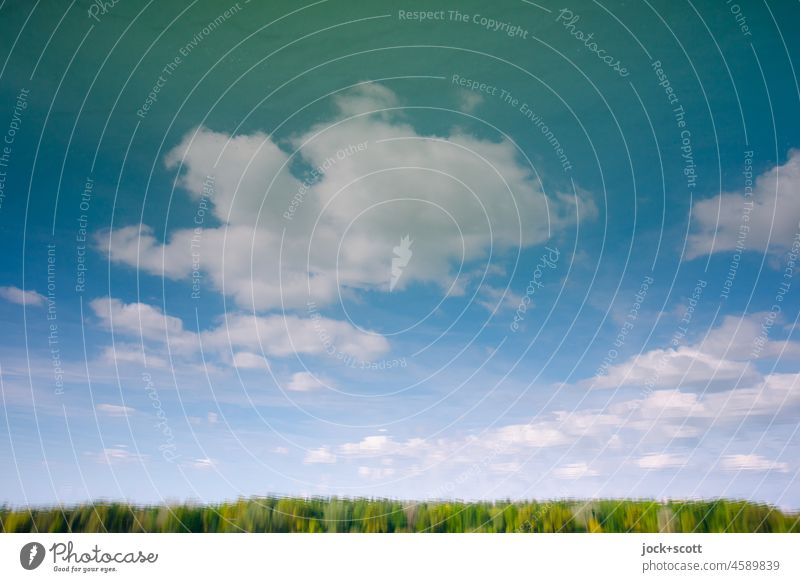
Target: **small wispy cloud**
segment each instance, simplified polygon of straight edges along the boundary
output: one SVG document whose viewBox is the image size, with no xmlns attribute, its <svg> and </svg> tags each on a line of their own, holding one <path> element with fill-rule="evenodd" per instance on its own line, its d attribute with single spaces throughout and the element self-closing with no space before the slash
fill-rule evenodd
<svg viewBox="0 0 800 582">
<path fill-rule="evenodd" d="M 569 464 L 556 468 L 553 472 L 554 476 L 560 479 L 576 479 L 597 476 L 598 472 L 593 469 L 591 469 L 585 462 Z"/>
<path fill-rule="evenodd" d="M 317 449 L 309 450 L 305 456 L 304 463 L 309 464 L 330 464 L 335 463 L 337 459 L 336 455 L 332 453 L 329 447 L 324 446 Z"/>
<path fill-rule="evenodd" d="M 128 450 L 127 446 L 123 445 L 116 445 L 95 453 L 91 452 L 85 453 L 96 462 L 110 465 L 121 464 L 145 460 L 147 456 L 134 453 Z"/>
<path fill-rule="evenodd" d="M 292 375 L 292 376 L 285 388 L 291 391 L 304 392 L 323 389 L 332 385 L 331 382 L 323 378 L 319 378 L 309 372 L 299 372 Z"/>
<path fill-rule="evenodd" d="M 769 460 L 762 456 L 754 454 L 739 454 L 737 455 L 731 455 L 727 456 L 722 459 L 721 466 L 724 470 L 733 471 L 767 471 L 788 472 L 788 464 L 784 462 L 780 462 Z"/>
<path fill-rule="evenodd" d="M 25 290 L 12 286 L 0 287 L 0 297 L 12 303 L 28 306 L 40 306 L 44 305 L 46 298 L 38 292 L 31 290 Z"/>
<path fill-rule="evenodd" d="M 651 453 L 643 456 L 636 460 L 636 464 L 641 468 L 654 470 L 661 469 L 681 467 L 685 465 L 688 460 L 684 457 L 676 454 L 660 453 Z"/>
<path fill-rule="evenodd" d="M 120 405 L 101 403 L 96 406 L 96 411 L 107 416 L 116 417 L 125 417 L 133 414 L 137 411 L 131 407 Z"/>
<path fill-rule="evenodd" d="M 375 467 L 359 466 L 358 471 L 358 475 L 363 478 L 376 480 L 390 477 L 395 474 L 395 469 L 388 467 Z"/>
<path fill-rule="evenodd" d="M 212 469 L 216 467 L 216 461 L 210 458 L 198 458 L 191 462 L 191 467 L 202 470 L 207 470 Z"/>
</svg>

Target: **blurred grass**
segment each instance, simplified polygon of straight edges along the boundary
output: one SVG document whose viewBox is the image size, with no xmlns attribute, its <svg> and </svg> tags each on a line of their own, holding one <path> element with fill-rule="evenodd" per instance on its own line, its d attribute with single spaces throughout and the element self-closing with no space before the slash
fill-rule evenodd
<svg viewBox="0 0 800 582">
<path fill-rule="evenodd" d="M 0 506 L 0 526 L 4 532 L 343 532 L 379 533 L 384 532 L 513 532 L 522 533 L 557 532 L 800 532 L 800 513 L 786 513 L 767 505 L 735 500 L 686 501 L 608 500 L 503 501 L 491 502 L 436 501 L 416 502 L 385 499 L 345 498 L 287 498 L 274 496 L 243 499 L 214 505 L 184 504 L 148 506 L 104 502 L 72 506 L 24 509 Z"/>
</svg>

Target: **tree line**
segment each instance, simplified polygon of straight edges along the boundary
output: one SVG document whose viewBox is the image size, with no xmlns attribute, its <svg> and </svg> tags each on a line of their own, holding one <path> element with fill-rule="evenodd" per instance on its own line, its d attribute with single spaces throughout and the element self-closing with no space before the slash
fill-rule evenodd
<svg viewBox="0 0 800 582">
<path fill-rule="evenodd" d="M 3 532 L 270 532 L 352 532 L 371 533 L 438 532 L 457 533 L 468 532 L 518 533 L 569 532 L 800 532 L 800 514 L 784 512 L 772 506 L 736 500 L 685 501 L 613 500 L 496 501 L 492 502 L 434 501 L 415 502 L 389 499 L 345 498 L 297 498 L 270 496 L 249 498 L 211 505 L 186 503 L 162 505 L 139 505 L 115 502 L 103 502 L 70 506 L 27 508 L 0 507 L 0 527 Z"/>
</svg>

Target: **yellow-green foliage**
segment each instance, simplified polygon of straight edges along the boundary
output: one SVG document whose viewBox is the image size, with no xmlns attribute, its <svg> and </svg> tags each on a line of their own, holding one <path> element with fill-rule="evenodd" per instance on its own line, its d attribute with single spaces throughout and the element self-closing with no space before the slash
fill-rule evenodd
<svg viewBox="0 0 800 582">
<path fill-rule="evenodd" d="M 117 503 L 26 509 L 0 508 L 0 529 L 5 532 L 352 532 L 379 533 L 408 532 L 494 532 L 503 533 L 580 532 L 800 532 L 800 514 L 785 513 L 767 505 L 731 500 L 658 502 L 643 500 L 561 500 L 542 502 L 526 501 L 468 502 L 454 501 L 412 502 L 384 499 L 302 498 L 260 497 L 206 506 L 186 504 L 158 506 L 139 506 Z"/>
</svg>

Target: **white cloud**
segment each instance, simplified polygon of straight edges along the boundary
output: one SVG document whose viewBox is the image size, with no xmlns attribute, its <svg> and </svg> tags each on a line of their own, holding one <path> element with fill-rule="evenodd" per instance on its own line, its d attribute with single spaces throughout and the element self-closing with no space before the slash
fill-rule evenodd
<svg viewBox="0 0 800 582">
<path fill-rule="evenodd" d="M 686 385 L 706 384 L 712 381 L 721 382 L 732 382 L 748 373 L 748 363 L 720 359 L 690 346 L 682 346 L 675 349 L 655 349 L 635 356 L 625 362 L 609 367 L 607 373 L 581 383 L 582 386 L 597 388 L 615 388 L 625 386 L 642 387 L 648 389 Z"/>
<path fill-rule="evenodd" d="M 619 426 L 623 419 L 616 414 L 610 414 L 606 412 L 596 412 L 581 410 L 573 411 L 557 411 L 554 413 L 555 421 L 554 425 L 560 429 L 571 435 L 578 436 L 592 436 L 597 434 L 601 431 L 605 431 L 609 427 L 614 427 Z"/>
<path fill-rule="evenodd" d="M 266 358 L 257 354 L 250 352 L 236 352 L 233 357 L 233 363 L 234 367 L 244 369 L 269 369 L 269 364 Z"/>
<path fill-rule="evenodd" d="M 685 418 L 694 415 L 705 415 L 705 409 L 697 394 L 675 389 L 671 390 L 660 390 L 654 391 L 639 399 L 626 401 L 614 405 L 610 408 L 621 416 L 632 411 L 638 412 L 640 418 L 649 419 L 660 419 Z"/>
<path fill-rule="evenodd" d="M 101 358 L 104 362 L 113 364 L 128 363 L 143 366 L 146 358 L 147 367 L 163 369 L 168 367 L 168 363 L 166 359 L 151 352 L 143 352 L 141 344 L 131 344 L 123 342 L 117 342 L 112 346 L 105 347 L 102 353 Z"/>
<path fill-rule="evenodd" d="M 580 463 L 569 464 L 556 468 L 553 472 L 554 476 L 560 479 L 578 479 L 588 477 L 597 476 L 598 474 L 597 470 L 591 469 L 586 463 L 582 462 Z"/>
<path fill-rule="evenodd" d="M 348 323 L 323 317 L 311 318 L 303 318 L 296 316 L 266 316 L 262 317 L 240 314 L 227 315 L 225 324 L 213 329 L 202 333 L 203 345 L 219 349 L 227 349 L 229 345 L 238 348 L 262 349 L 266 354 L 275 357 L 284 357 L 296 354 L 322 355 L 340 352 L 364 360 L 374 359 L 389 350 L 389 343 L 384 337 L 376 334 L 362 332 Z"/>
<path fill-rule="evenodd" d="M 107 297 L 92 300 L 89 305 L 105 327 L 129 335 L 137 336 L 148 340 L 165 341 L 169 339 L 171 343 L 180 342 L 189 342 L 192 338 L 193 334 L 184 330 L 183 323 L 179 318 L 166 315 L 157 307 L 142 303 L 132 303 L 126 304 L 118 299 Z"/>
<path fill-rule="evenodd" d="M 512 460 L 503 456 L 514 455 L 526 450 L 549 448 L 572 444 L 583 438 L 594 438 L 599 442 L 610 437 L 613 430 L 620 420 L 616 416 L 600 413 L 581 412 L 575 413 L 557 412 L 544 419 L 525 424 L 512 424 L 485 431 L 478 437 L 474 436 L 428 439 L 415 437 L 404 440 L 396 440 L 386 435 L 369 435 L 359 441 L 341 444 L 335 449 L 338 456 L 356 458 L 377 458 L 406 457 L 430 463 L 464 460 L 470 462 L 474 461 L 464 457 L 466 450 L 484 459 L 492 459 L 490 465 L 496 469 L 510 470 Z"/>
<path fill-rule="evenodd" d="M 580 445 L 581 450 L 596 450 L 619 449 L 622 439 L 618 434 L 635 433 L 628 440 L 652 445 L 656 443 L 666 444 L 682 438 L 697 438 L 715 431 L 736 430 L 742 420 L 766 417 L 794 422 L 800 408 L 800 374 L 771 374 L 755 383 L 719 392 L 707 393 L 700 395 L 675 389 L 655 391 L 638 398 L 616 403 L 603 410 L 558 411 L 538 418 L 527 424 L 521 423 L 497 427 L 475 435 L 444 437 L 434 439 L 412 438 L 397 440 L 385 434 L 368 435 L 360 440 L 318 449 L 319 458 L 371 459 L 385 461 L 401 458 L 413 460 L 417 467 L 439 465 L 463 465 L 503 473 L 517 473 L 521 466 L 519 461 L 537 450 Z M 632 463 L 642 469 L 655 470 L 685 466 L 688 458 L 674 453 L 650 453 L 635 459 Z M 571 463 L 553 470 L 554 476 L 565 479 L 595 476 L 598 472 L 584 463 Z"/>
<path fill-rule="evenodd" d="M 685 465 L 688 459 L 680 455 L 665 453 L 651 453 L 643 456 L 636 460 L 636 463 L 640 468 L 654 470 L 681 467 Z"/>
<path fill-rule="evenodd" d="M 800 405 L 800 374 L 780 374 L 776 373 L 729 390 L 699 394 L 674 389 L 654 391 L 640 398 L 614 404 L 609 409 L 618 415 L 627 417 L 626 426 L 639 429 L 663 431 L 671 427 L 676 431 L 681 427 L 670 425 L 668 421 L 685 420 L 703 421 L 704 425 L 712 421 L 738 420 L 758 416 L 778 416 L 791 417 Z M 695 427 L 690 425 L 682 428 L 683 434 L 672 432 L 677 436 L 698 436 Z"/>
<path fill-rule="evenodd" d="M 309 450 L 305 456 L 304 463 L 309 464 L 330 464 L 335 463 L 337 459 L 336 455 L 332 453 L 329 447 L 324 446 L 316 449 Z"/>
<path fill-rule="evenodd" d="M 690 259 L 716 252 L 726 252 L 736 249 L 741 235 L 746 250 L 780 252 L 789 248 L 797 231 L 800 212 L 800 150 L 791 150 L 785 163 L 765 171 L 755 179 L 751 197 L 745 196 L 745 189 L 731 193 L 725 193 L 695 203 L 692 209 L 693 232 L 689 235 L 686 258 Z M 745 203 L 752 203 L 752 210 L 745 220 Z"/>
<path fill-rule="evenodd" d="M 792 415 L 800 403 L 800 374 L 784 374 L 774 373 L 767 376 L 753 385 L 745 386 L 727 391 L 707 395 L 703 400 L 706 415 L 713 418 L 739 418 L 757 416 Z"/>
<path fill-rule="evenodd" d="M 384 435 L 374 435 L 366 437 L 359 442 L 342 444 L 339 448 L 340 453 L 344 455 L 355 456 L 379 456 L 387 454 L 394 454 L 416 448 L 425 444 L 421 439 L 411 439 L 403 443 L 399 443 L 393 440 L 388 436 Z"/>
<path fill-rule="evenodd" d="M 348 323 L 319 316 L 304 318 L 296 316 L 258 316 L 232 313 L 217 326 L 197 334 L 185 329 L 181 320 L 177 317 L 166 315 L 157 307 L 141 303 L 126 304 L 114 298 L 94 299 L 90 304 L 95 314 L 106 328 L 125 335 L 163 343 L 168 339 L 171 349 L 184 355 L 198 353 L 201 340 L 205 353 L 215 353 L 224 358 L 232 359 L 234 365 L 245 367 L 261 366 L 257 353 L 264 352 L 269 356 L 282 357 L 301 354 L 321 356 L 338 352 L 364 360 L 372 360 L 389 350 L 389 343 L 385 338 L 377 334 L 360 331 Z"/>
<path fill-rule="evenodd" d="M 613 450 L 615 449 L 619 449 L 624 445 L 622 438 L 617 434 L 613 434 L 608 441 L 607 446 L 608 448 Z"/>
<path fill-rule="evenodd" d="M 510 290 L 496 287 L 484 283 L 480 288 L 476 302 L 479 305 L 492 312 L 504 310 L 514 310 L 518 308 L 522 299 L 522 296 Z"/>
<path fill-rule="evenodd" d="M 761 338 L 764 313 L 755 313 L 742 316 L 725 316 L 717 327 L 710 330 L 705 337 L 693 344 L 652 350 L 636 355 L 618 364 L 608 367 L 605 373 L 577 383 L 581 387 L 604 388 L 615 388 L 629 386 L 652 390 L 682 386 L 697 386 L 709 389 L 729 386 L 739 381 L 749 385 L 762 378 L 756 368 L 750 364 L 750 360 L 781 357 L 800 356 L 800 343 L 790 341 L 765 339 Z"/>
<path fill-rule="evenodd" d="M 108 252 L 112 261 L 129 265 L 150 273 L 155 273 L 174 278 L 181 278 L 189 275 L 191 271 L 191 242 L 192 230 L 181 230 L 176 232 L 168 245 L 161 245 L 155 236 L 151 227 L 143 225 L 128 226 L 112 230 L 100 231 L 95 239 L 101 252 Z"/>
<path fill-rule="evenodd" d="M 40 306 L 44 305 L 46 298 L 39 293 L 33 290 L 25 290 L 12 286 L 0 287 L 0 297 L 10 302 L 21 305 L 32 306 Z"/>
<path fill-rule="evenodd" d="M 759 312 L 740 316 L 725 316 L 719 326 L 709 331 L 707 335 L 698 346 L 703 352 L 731 360 L 745 361 L 755 357 L 763 359 L 768 358 L 777 358 L 800 357 L 800 343 L 781 340 L 774 340 L 767 338 L 761 344 L 762 325 L 769 314 L 765 312 Z M 759 349 L 754 351 L 757 344 Z"/>
<path fill-rule="evenodd" d="M 202 333 L 203 345 L 219 349 L 226 349 L 230 346 L 260 352 L 259 346 L 263 347 L 263 351 L 269 356 L 284 357 L 297 354 L 322 355 L 339 352 L 364 360 L 372 360 L 389 350 L 389 343 L 383 336 L 358 330 L 349 323 L 324 317 L 302 317 L 291 315 L 258 316 L 241 314 L 228 314 L 224 323 L 216 328 Z"/>
<path fill-rule="evenodd" d="M 505 447 L 517 446 L 544 447 L 567 444 L 572 440 L 561 428 L 549 423 L 533 423 L 531 424 L 521 424 L 509 425 L 498 429 L 485 437 L 500 446 Z"/>
<path fill-rule="evenodd" d="M 493 463 L 488 466 L 490 470 L 496 473 L 507 474 L 512 475 L 520 472 L 523 467 L 523 463 L 516 461 L 509 461 L 507 462 Z"/>
<path fill-rule="evenodd" d="M 762 472 L 767 471 L 788 472 L 788 464 L 784 462 L 778 462 L 769 460 L 759 455 L 753 454 L 739 454 L 724 457 L 721 462 L 721 466 L 724 470 L 733 471 L 758 471 Z"/>
<path fill-rule="evenodd" d="M 298 372 L 293 374 L 286 386 L 286 389 L 292 391 L 305 392 L 324 389 L 333 385 L 327 380 L 323 380 L 308 372 Z"/>
<path fill-rule="evenodd" d="M 395 472 L 394 468 L 380 467 L 375 467 L 359 466 L 358 471 L 358 475 L 363 478 L 375 480 L 384 479 L 393 476 Z"/>
<path fill-rule="evenodd" d="M 183 140 L 165 156 L 165 166 L 170 169 L 182 168 L 180 184 L 198 203 L 208 197 L 214 217 L 223 224 L 247 226 L 252 230 L 259 220 L 259 211 L 264 203 L 264 219 L 274 225 L 290 200 L 300 186 L 300 182 L 289 173 L 287 167 L 290 157 L 264 133 L 258 132 L 251 135 L 232 136 L 203 127 L 199 127 L 184 136 Z M 213 229 L 205 228 L 204 237 Z M 279 210 L 278 217 L 269 212 Z M 209 227 L 204 220 L 203 225 Z"/>
<path fill-rule="evenodd" d="M 467 113 L 473 113 L 477 107 L 484 103 L 485 99 L 481 94 L 470 91 L 463 91 L 460 95 L 460 109 Z"/>
<path fill-rule="evenodd" d="M 96 405 L 97 411 L 108 416 L 117 417 L 124 417 L 132 415 L 136 412 L 134 408 L 126 406 L 103 403 Z"/>
<path fill-rule="evenodd" d="M 207 458 L 198 458 L 191 462 L 191 467 L 202 470 L 207 470 L 212 469 L 216 467 L 216 463 L 213 459 Z"/>
<path fill-rule="evenodd" d="M 414 239 L 414 253 L 397 290 L 416 282 L 434 283 L 446 291 L 453 282 L 454 268 L 463 262 L 485 261 L 491 248 L 495 253 L 541 243 L 576 222 L 576 204 L 582 204 L 580 216 L 596 216 L 596 207 L 587 199 L 557 193 L 548 200 L 511 142 L 478 139 L 455 130 L 447 137 L 422 136 L 398 114 L 358 115 L 362 112 L 397 104 L 397 96 L 381 85 L 367 85 L 336 98 L 340 117 L 317 125 L 290 141 L 300 154 L 294 158 L 262 133 L 232 136 L 202 127 L 190 133 L 165 157 L 168 168 L 181 168 L 180 184 L 196 202 L 209 194 L 208 177 L 213 176 L 212 212 L 216 222 L 206 218 L 199 245 L 200 266 L 213 288 L 232 296 L 241 307 L 258 309 L 303 308 L 310 299 L 322 305 L 335 300 L 339 289 L 388 291 L 393 248 L 405 234 Z M 191 269 L 190 243 L 192 228 L 172 231 L 163 245 L 151 229 L 132 226 L 101 235 L 99 245 L 110 248 L 111 260 L 175 279 L 187 278 Z M 297 169 L 297 162 L 321 171 L 312 179 Z"/>
<path fill-rule="evenodd" d="M 388 88 L 382 85 L 374 83 L 366 83 L 359 86 L 352 92 L 344 94 L 340 94 L 335 97 L 336 104 L 343 116 L 352 116 L 399 106 L 399 101 L 395 93 Z M 386 119 L 389 114 L 385 113 L 380 117 Z"/>
</svg>

